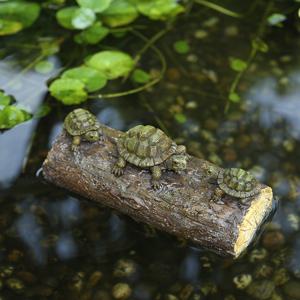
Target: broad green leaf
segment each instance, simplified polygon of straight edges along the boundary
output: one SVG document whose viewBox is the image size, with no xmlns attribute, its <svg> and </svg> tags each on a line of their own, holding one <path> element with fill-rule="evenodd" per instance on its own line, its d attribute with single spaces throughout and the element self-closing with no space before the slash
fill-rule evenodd
<svg viewBox="0 0 300 300">
<path fill-rule="evenodd" d="M 96 15 L 95 14 L 91 9 L 87 8 L 78 8 L 74 13 L 71 22 L 74 28 L 79 29 L 85 29 L 92 25 L 96 19 Z"/>
<path fill-rule="evenodd" d="M 2 91 L 0 91 L 0 109 L 2 109 L 4 107 L 9 105 L 12 101 L 11 97 L 8 95 L 7 95 Z"/>
<path fill-rule="evenodd" d="M 0 36 L 15 34 L 16 33 L 23 29 L 23 27 L 22 23 L 16 21 L 6 20 L 0 19 Z"/>
<path fill-rule="evenodd" d="M 180 40 L 176 41 L 173 45 L 174 50 L 178 53 L 181 54 L 185 54 L 189 52 L 190 51 L 190 47 L 187 41 L 183 40 Z"/>
<path fill-rule="evenodd" d="M 104 11 L 101 15 L 102 19 L 105 23 L 111 27 L 116 27 L 126 25 L 134 21 L 138 16 L 138 12 L 135 6 L 130 3 L 126 0 L 114 0 L 109 7 L 109 8 Z"/>
<path fill-rule="evenodd" d="M 62 78 L 68 78 L 80 80 L 84 84 L 87 91 L 92 92 L 96 91 L 100 89 L 106 85 L 107 81 L 107 80 L 104 74 L 96 69 L 85 66 L 81 66 L 79 67 L 70 69 L 66 71 L 62 74 Z"/>
<path fill-rule="evenodd" d="M 235 71 L 239 72 L 244 71 L 247 67 L 247 63 L 244 61 L 240 59 L 231 57 L 230 60 L 230 67 Z"/>
<path fill-rule="evenodd" d="M 59 24 L 63 27 L 69 29 L 75 29 L 74 25 L 72 24 L 72 20 L 76 11 L 78 10 L 78 7 L 74 6 L 70 6 L 59 10 L 56 14 L 56 17 Z"/>
<path fill-rule="evenodd" d="M 113 0 L 76 0 L 78 4 L 82 7 L 91 9 L 92 10 L 97 13 L 101 12 L 108 8 L 110 5 L 112 1 Z"/>
<path fill-rule="evenodd" d="M 286 20 L 286 16 L 282 14 L 278 13 L 273 13 L 275 14 L 270 15 L 267 20 L 268 20 L 269 25 L 273 25 L 271 26 L 277 25 L 277 26 L 281 25 L 282 22 Z"/>
<path fill-rule="evenodd" d="M 238 103 L 240 100 L 240 96 L 235 92 L 231 92 L 229 95 L 229 100 L 232 102 Z"/>
<path fill-rule="evenodd" d="M 8 2 L 0 3 L 0 35 L 11 34 L 17 33 L 24 28 L 31 26 L 35 22 L 39 15 L 40 11 L 40 7 L 37 3 L 27 2 L 10 1 Z"/>
<path fill-rule="evenodd" d="M 132 58 L 127 54 L 123 52 L 119 51 L 112 51 L 108 50 L 106 51 L 102 51 L 95 54 L 90 57 L 86 60 L 86 65 L 90 67 L 98 70 L 103 72 L 108 79 L 114 79 L 119 77 L 126 76 L 132 70 L 134 66 L 134 62 Z"/>
<path fill-rule="evenodd" d="M 151 78 L 149 74 L 143 70 L 141 69 L 138 69 L 134 70 L 134 71 L 131 77 L 131 78 L 134 82 L 144 84 L 142 83 L 147 83 L 150 79 Z"/>
<path fill-rule="evenodd" d="M 8 129 L 13 127 L 18 124 L 26 121 L 30 119 L 31 115 L 27 112 L 13 105 L 9 105 L 0 110 L 0 129 Z"/>
<path fill-rule="evenodd" d="M 66 105 L 72 105 L 79 104 L 86 101 L 88 96 L 87 93 L 84 88 L 85 87 L 83 83 L 79 80 L 78 79 L 62 78 L 64 79 L 58 79 L 51 83 L 49 90 L 52 96 Z"/>
<path fill-rule="evenodd" d="M 130 2 L 136 4 L 136 6 L 139 12 L 154 20 L 166 20 L 169 18 L 175 17 L 178 14 L 184 11 L 184 7 L 180 5 L 179 5 L 177 0 L 150 0 L 152 1 L 146 0 L 130 0 Z"/>
<path fill-rule="evenodd" d="M 54 68 L 54 64 L 52 62 L 45 60 L 38 62 L 35 66 L 34 68 L 36 72 L 37 72 L 41 74 L 47 74 L 51 72 Z"/>
<path fill-rule="evenodd" d="M 96 44 L 106 37 L 109 32 L 109 29 L 103 26 L 102 26 L 100 22 L 97 22 L 93 24 L 93 25 L 86 29 L 81 32 L 74 37 L 75 41 L 80 44 Z"/>
</svg>

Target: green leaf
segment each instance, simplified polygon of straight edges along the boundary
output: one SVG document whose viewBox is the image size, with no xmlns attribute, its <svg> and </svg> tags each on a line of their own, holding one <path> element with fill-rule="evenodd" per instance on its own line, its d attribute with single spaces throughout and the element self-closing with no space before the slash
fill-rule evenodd
<svg viewBox="0 0 300 300">
<path fill-rule="evenodd" d="M 71 21 L 74 28 L 79 29 L 85 29 L 92 25 L 96 19 L 96 15 L 95 14 L 91 9 L 87 8 L 78 8 L 74 13 Z"/>
<path fill-rule="evenodd" d="M 0 35 L 13 34 L 18 32 L 24 28 L 31 26 L 35 22 L 38 17 L 40 13 L 40 6 L 36 3 L 29 2 L 9 1 L 10 2 L 0 3 Z"/>
<path fill-rule="evenodd" d="M 182 54 L 186 54 L 190 51 L 190 47 L 187 41 L 183 40 L 179 40 L 177 41 L 173 44 L 173 47 L 174 49 L 177 53 Z"/>
<path fill-rule="evenodd" d="M 97 13 L 101 12 L 108 8 L 110 5 L 112 1 L 113 0 L 76 0 L 78 4 L 82 7 L 91 9 L 92 10 Z"/>
<path fill-rule="evenodd" d="M 26 121 L 30 119 L 31 115 L 27 112 L 13 105 L 9 105 L 9 106 L 4 107 L 4 109 L 0 110 L 0 129 L 8 129 L 13 127 L 18 124 Z"/>
<path fill-rule="evenodd" d="M 59 24 L 63 27 L 69 29 L 75 29 L 74 25 L 72 24 L 72 20 L 75 13 L 78 9 L 79 8 L 75 6 L 71 6 L 59 10 L 56 14 L 56 17 Z"/>
<path fill-rule="evenodd" d="M 85 87 L 83 83 L 79 80 L 78 79 L 62 78 L 64 79 L 58 79 L 51 83 L 49 90 L 52 96 L 66 105 L 72 105 L 79 104 L 86 101 L 88 96 L 87 93 L 84 88 Z"/>
<path fill-rule="evenodd" d="M 280 26 L 282 22 L 286 20 L 286 16 L 282 14 L 278 13 L 273 13 L 275 14 L 270 15 L 267 20 L 269 24 L 269 25 L 274 26 Z"/>
<path fill-rule="evenodd" d="M 106 51 L 102 51 L 95 54 L 90 57 L 86 60 L 86 65 L 92 68 L 94 68 L 104 73 L 108 79 L 113 79 L 124 76 L 128 75 L 131 70 L 133 69 L 134 65 L 134 60 L 127 54 L 123 52 L 119 51 L 112 51 L 108 50 Z"/>
<path fill-rule="evenodd" d="M 2 91 L 0 91 L 0 109 L 2 109 L 4 107 L 9 105 L 12 101 L 11 97 L 8 95 L 7 95 Z"/>
<path fill-rule="evenodd" d="M 134 21 L 138 16 L 138 12 L 135 6 L 131 4 L 126 0 L 114 0 L 107 10 L 105 10 L 101 15 L 102 19 L 105 23 L 106 24 L 111 27 L 116 27 L 126 25 Z"/>
<path fill-rule="evenodd" d="M 102 88 L 106 85 L 107 81 L 107 80 L 104 74 L 100 71 L 96 70 L 96 69 L 85 66 L 81 66 L 79 67 L 70 69 L 66 71 L 62 74 L 62 78 L 68 78 L 80 80 L 84 84 L 87 91 L 92 92 L 96 91 Z"/>
<path fill-rule="evenodd" d="M 141 14 L 145 15 L 151 19 L 156 20 L 166 20 L 170 18 L 174 17 L 178 14 L 184 11 L 184 7 L 180 5 L 179 5 L 177 0 L 150 0 L 152 1 L 146 0 L 130 0 L 130 2 L 136 4 L 136 6 L 138 10 Z"/>
<path fill-rule="evenodd" d="M 233 92 L 232 91 L 229 95 L 229 100 L 232 102 L 238 103 L 240 101 L 240 97 L 237 93 Z"/>
<path fill-rule="evenodd" d="M 258 50 L 259 51 L 264 53 L 268 52 L 269 48 L 267 44 L 259 38 L 257 38 L 252 41 L 252 46 L 253 48 Z"/>
<path fill-rule="evenodd" d="M 109 29 L 103 26 L 102 26 L 100 22 L 96 22 L 90 27 L 84 30 L 78 34 L 74 37 L 75 41 L 76 42 L 80 44 L 96 44 L 106 37 L 109 32 Z"/>
<path fill-rule="evenodd" d="M 141 69 L 135 69 L 131 77 L 132 81 L 137 82 L 135 83 L 139 83 L 141 84 L 146 83 L 150 80 L 151 76 L 148 73 Z"/>
<path fill-rule="evenodd" d="M 37 72 L 41 74 L 47 74 L 51 72 L 54 68 L 54 64 L 52 62 L 45 60 L 38 62 L 35 66 L 34 68 L 36 72 Z"/>
<path fill-rule="evenodd" d="M 16 33 L 23 29 L 23 27 L 22 23 L 16 21 L 6 20 L 0 19 L 0 36 L 15 34 Z"/>
<path fill-rule="evenodd" d="M 174 117 L 177 122 L 182 124 L 186 122 L 187 120 L 186 116 L 184 114 L 180 113 L 176 113 L 174 116 Z"/>
<path fill-rule="evenodd" d="M 240 59 L 231 57 L 230 59 L 229 57 L 230 61 L 230 67 L 235 71 L 239 72 L 244 71 L 247 67 L 247 62 L 244 61 Z"/>
</svg>

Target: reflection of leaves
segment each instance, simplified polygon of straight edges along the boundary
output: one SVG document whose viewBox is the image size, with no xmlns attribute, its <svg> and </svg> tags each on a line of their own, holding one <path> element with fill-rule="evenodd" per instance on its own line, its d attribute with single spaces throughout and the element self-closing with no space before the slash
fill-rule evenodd
<svg viewBox="0 0 300 300">
<path fill-rule="evenodd" d="M 93 68 L 92 68 L 85 66 L 79 66 L 81 67 L 73 68 L 68 70 L 62 74 L 62 78 L 66 78 L 77 79 L 84 83 L 85 87 L 87 91 L 92 92 L 100 89 L 106 85 L 107 80 L 103 73 Z"/>
<path fill-rule="evenodd" d="M 12 105 L 7 105 L 9 106 L 5 106 L 1 111 L 0 109 L 0 129 L 8 129 L 13 127 L 20 123 L 24 122 L 30 119 L 31 115 L 27 112 L 26 111 L 21 109 L 16 106 Z"/>
<path fill-rule="evenodd" d="M 270 15 L 267 20 L 268 20 L 269 25 L 276 26 L 281 26 L 281 23 L 286 20 L 286 16 L 282 14 L 278 13 L 273 13 L 275 14 Z"/>
<path fill-rule="evenodd" d="M 7 35 L 16 33 L 25 28 L 31 26 L 35 22 L 39 15 L 40 11 L 40 7 L 37 3 L 25 2 L 11 1 L 4 3 L 0 3 L 0 35 Z"/>
<path fill-rule="evenodd" d="M 126 76 L 132 70 L 134 66 L 134 62 L 132 58 L 126 53 L 119 51 L 102 51 L 93 55 L 87 59 L 86 64 L 88 66 L 96 69 L 104 73 L 108 79 L 114 79 L 119 77 Z"/>
<path fill-rule="evenodd" d="M 51 95 L 61 102 L 66 105 L 70 105 L 79 104 L 87 100 L 87 93 L 84 88 L 85 87 L 83 83 L 79 80 L 77 79 L 63 78 L 65 79 L 58 79 L 53 82 L 52 83 L 49 88 Z"/>
<path fill-rule="evenodd" d="M 102 20 L 108 25 L 112 27 L 123 26 L 121 25 L 126 25 L 134 21 L 138 16 L 138 12 L 135 6 L 131 4 L 126 0 L 114 0 L 107 10 L 105 10 L 101 15 Z"/>
</svg>

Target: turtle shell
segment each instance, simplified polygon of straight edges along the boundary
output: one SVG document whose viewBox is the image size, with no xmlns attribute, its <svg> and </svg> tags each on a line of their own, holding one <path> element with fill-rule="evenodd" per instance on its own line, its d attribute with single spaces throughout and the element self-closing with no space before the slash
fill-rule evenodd
<svg viewBox="0 0 300 300">
<path fill-rule="evenodd" d="M 94 130 L 98 130 L 99 128 L 99 124 L 96 117 L 91 113 L 88 111 L 84 109 L 79 108 L 74 110 L 67 115 L 64 122 L 64 126 L 68 133 L 73 136 L 82 135 L 89 131 Z"/>
<path fill-rule="evenodd" d="M 159 165 L 176 152 L 177 145 L 161 130 L 152 126 L 148 125 L 139 125 L 134 127 L 125 133 L 118 141 L 117 145 L 120 156 L 124 158 L 128 162 L 140 167 L 150 167 L 155 165 Z"/>
<path fill-rule="evenodd" d="M 219 172 L 217 181 L 219 186 L 225 193 L 234 197 L 240 198 L 244 198 L 252 196 L 258 193 L 259 191 L 258 183 L 254 176 L 250 173 L 242 169 L 236 168 L 229 168 Z"/>
</svg>

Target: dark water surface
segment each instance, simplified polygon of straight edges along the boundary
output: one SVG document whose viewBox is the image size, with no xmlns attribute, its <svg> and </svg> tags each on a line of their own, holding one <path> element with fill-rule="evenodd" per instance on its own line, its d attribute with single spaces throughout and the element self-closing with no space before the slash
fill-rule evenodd
<svg viewBox="0 0 300 300">
<path fill-rule="evenodd" d="M 33 113 L 45 101 L 53 108 L 50 114 L 40 119 L 36 118 L 0 134 L 0 299 L 113 299 L 112 292 L 128 292 L 129 286 L 132 293 L 129 299 L 151 300 L 248 299 L 300 299 L 300 170 L 300 103 L 299 20 L 289 20 L 282 28 L 265 25 L 263 38 L 270 48 L 267 53 L 258 52 L 248 70 L 239 83 L 237 90 L 241 96 L 240 103 L 232 103 L 225 114 L 228 91 L 237 74 L 229 66 L 229 57 L 235 57 L 247 60 L 251 50 L 251 41 L 259 32 L 265 7 L 259 7 L 245 18 L 236 19 L 208 10 L 194 10 L 179 19 L 174 28 L 156 45 L 166 57 L 168 67 L 165 77 L 158 86 L 136 95 L 107 100 L 93 100 L 84 105 L 96 114 L 101 122 L 118 129 L 125 130 L 139 123 L 152 124 L 165 130 L 178 141 L 186 144 L 190 153 L 225 167 L 240 167 L 251 170 L 259 180 L 271 186 L 280 203 L 277 213 L 259 240 L 244 256 L 235 261 L 224 259 L 203 250 L 189 247 L 167 236 L 153 234 L 150 229 L 130 221 L 107 208 L 100 207 L 43 182 L 36 174 L 56 135 L 61 131 L 63 119 L 70 109 L 64 107 L 47 95 L 46 81 L 63 67 L 79 64 L 88 51 L 70 43 L 65 32 L 55 26 L 43 28 L 47 17 L 34 27 L 17 35 L 0 39 L 0 87 Z M 43 39 L 54 39 L 63 36 L 66 40 L 59 54 L 48 57 L 55 67 L 50 74 L 42 75 L 32 69 L 24 70 L 38 55 L 37 45 Z M 120 47 L 132 53 L 144 46 L 136 37 L 129 36 L 120 42 Z M 155 71 L 159 66 L 153 52 L 149 51 L 141 61 L 141 67 Z M 176 54 L 171 45 L 179 39 L 188 40 L 191 50 L 186 54 Z M 111 90 L 119 91 L 133 86 L 119 82 Z M 157 23 L 148 35 L 157 32 L 162 25 Z M 116 39 L 107 42 L 116 45 Z M 129 284 L 114 286 L 119 283 Z"/>
</svg>

